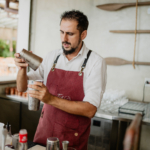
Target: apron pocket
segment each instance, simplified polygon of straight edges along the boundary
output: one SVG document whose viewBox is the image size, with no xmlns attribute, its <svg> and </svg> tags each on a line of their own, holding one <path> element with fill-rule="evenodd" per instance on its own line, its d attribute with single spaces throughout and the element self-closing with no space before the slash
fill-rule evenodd
<svg viewBox="0 0 150 150">
<path fill-rule="evenodd" d="M 71 129 L 61 125 L 57 123 L 55 123 L 54 126 L 53 133 L 53 137 L 55 137 L 59 138 L 60 144 L 61 145 L 62 145 L 62 141 L 66 140 L 69 141 L 69 147 L 71 147 L 78 146 L 79 144 L 79 135 L 78 131 L 74 130 Z"/>
</svg>

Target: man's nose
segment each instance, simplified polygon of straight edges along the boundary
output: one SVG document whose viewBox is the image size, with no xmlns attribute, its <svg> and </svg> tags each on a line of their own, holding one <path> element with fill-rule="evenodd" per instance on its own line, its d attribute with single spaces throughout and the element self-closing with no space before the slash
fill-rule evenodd
<svg viewBox="0 0 150 150">
<path fill-rule="evenodd" d="M 62 41 L 67 41 L 68 40 L 67 35 L 68 34 L 63 34 L 63 38 Z"/>
</svg>

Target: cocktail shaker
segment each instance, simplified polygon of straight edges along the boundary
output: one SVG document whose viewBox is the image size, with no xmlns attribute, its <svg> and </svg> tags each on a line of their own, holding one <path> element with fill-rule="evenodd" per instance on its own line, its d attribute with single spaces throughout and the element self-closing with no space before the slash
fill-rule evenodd
<svg viewBox="0 0 150 150">
<path fill-rule="evenodd" d="M 59 139 L 56 137 L 50 137 L 46 139 L 48 140 L 47 141 L 46 150 L 60 150 Z"/>
<path fill-rule="evenodd" d="M 24 49 L 20 52 L 20 58 L 22 58 L 29 64 L 29 68 L 30 66 L 34 71 L 39 67 L 43 60 L 42 58 Z"/>
<path fill-rule="evenodd" d="M 32 111 L 38 111 L 40 107 L 40 100 L 36 98 L 30 97 L 28 93 L 28 109 Z M 28 84 L 34 84 L 35 81 L 38 82 L 42 82 L 43 84 L 43 80 L 35 80 L 36 81 L 33 80 L 28 80 Z M 29 88 L 27 89 L 29 90 L 33 90 L 35 89 Z"/>
<path fill-rule="evenodd" d="M 68 147 L 69 141 L 62 141 L 62 147 L 63 149 L 61 150 L 68 150 Z"/>
</svg>

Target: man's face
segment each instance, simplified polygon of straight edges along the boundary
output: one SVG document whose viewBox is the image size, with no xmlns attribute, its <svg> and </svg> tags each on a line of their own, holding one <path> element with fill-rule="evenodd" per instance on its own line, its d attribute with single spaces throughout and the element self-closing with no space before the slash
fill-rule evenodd
<svg viewBox="0 0 150 150">
<path fill-rule="evenodd" d="M 81 42 L 82 41 L 81 38 L 79 30 L 77 30 L 77 24 L 78 24 L 76 20 L 68 20 L 63 19 L 61 22 L 60 27 L 60 35 L 62 44 L 62 48 L 63 48 L 65 54 L 67 55 L 73 53 L 75 50 L 76 52 L 76 50 Z"/>
</svg>

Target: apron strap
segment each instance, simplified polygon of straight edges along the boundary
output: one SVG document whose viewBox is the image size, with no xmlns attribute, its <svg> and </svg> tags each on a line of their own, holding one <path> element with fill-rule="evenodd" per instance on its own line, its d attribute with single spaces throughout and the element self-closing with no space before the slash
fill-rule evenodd
<svg viewBox="0 0 150 150">
<path fill-rule="evenodd" d="M 55 69 L 55 67 L 57 63 L 58 59 L 60 56 L 59 54 L 53 64 L 52 71 L 56 70 Z"/>
<path fill-rule="evenodd" d="M 87 59 L 86 57 L 81 67 L 81 71 L 79 72 L 79 76 L 82 76 L 82 73 L 84 69 L 85 68 L 90 55 L 92 51 L 93 50 L 89 50 L 89 52 L 87 54 Z"/>
<path fill-rule="evenodd" d="M 85 68 L 90 55 L 92 51 L 93 50 L 89 50 L 88 54 L 87 55 L 87 59 L 86 57 L 81 67 L 81 71 L 79 72 L 79 76 L 82 76 L 82 73 L 84 69 Z M 55 67 L 57 63 L 58 59 L 60 56 L 59 54 L 53 64 L 52 71 L 56 70 L 55 69 Z"/>
</svg>

